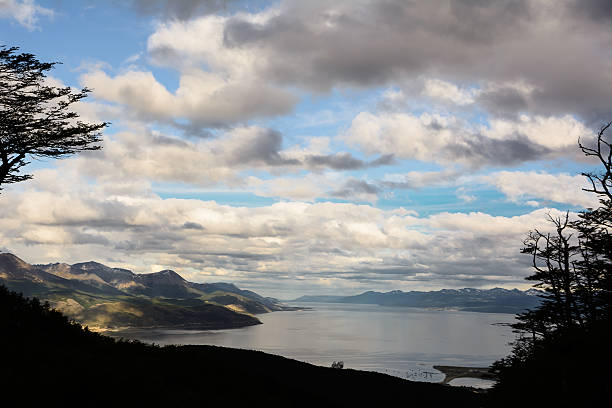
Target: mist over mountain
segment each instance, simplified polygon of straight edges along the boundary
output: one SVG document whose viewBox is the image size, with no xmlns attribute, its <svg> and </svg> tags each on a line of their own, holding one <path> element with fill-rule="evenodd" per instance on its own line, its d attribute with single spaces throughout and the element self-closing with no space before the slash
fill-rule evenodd
<svg viewBox="0 0 612 408">
<path fill-rule="evenodd" d="M 398 290 L 387 292 L 368 291 L 354 296 L 331 296 L 327 295 L 313 296 L 303 296 L 293 300 L 295 302 L 313 302 L 336 303 L 365 304 L 374 304 L 384 306 L 393 306 L 452 309 L 467 311 L 493 313 L 506 313 L 515 314 L 536 306 L 540 303 L 539 291 L 532 289 L 525 291 L 514 289 L 510 290 L 501 288 L 495 288 L 486 290 L 470 288 L 462 289 L 444 289 L 437 291 L 415 291 L 405 292 Z"/>
<path fill-rule="evenodd" d="M 253 314 L 290 309 L 271 298 L 264 297 L 254 292 L 240 289 L 231 283 L 195 283 L 187 281 L 174 271 L 168 270 L 147 274 L 138 274 L 126 269 L 109 267 L 98 262 L 88 262 L 71 265 L 63 263 L 32 265 L 9 253 L 0 253 L 0 282 L 10 289 L 21 292 L 27 296 L 35 296 L 45 301 L 77 321 L 95 328 L 105 329 L 125 327 L 177 327 L 199 329 L 214 329 L 240 327 L 261 323 Z"/>
</svg>

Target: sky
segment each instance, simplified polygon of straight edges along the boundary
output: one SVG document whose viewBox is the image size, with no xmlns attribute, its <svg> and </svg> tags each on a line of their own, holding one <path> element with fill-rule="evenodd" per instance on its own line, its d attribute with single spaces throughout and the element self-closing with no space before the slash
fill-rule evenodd
<svg viewBox="0 0 612 408">
<path fill-rule="evenodd" d="M 19 47 L 43 61 L 60 61 L 45 79 L 53 85 L 92 89 L 88 97 L 73 107 L 83 121 L 111 123 L 104 131 L 102 149 L 59 160 L 34 160 L 26 169 L 34 179 L 5 187 L 0 194 L 0 248 L 33 263 L 95 261 L 145 274 L 171 268 L 192 282 L 231 282 L 265 295 L 286 299 L 305 294 L 354 294 L 369 290 L 435 290 L 443 288 L 529 288 L 530 257 L 519 252 L 530 229 L 550 230 L 547 215 L 573 214 L 597 204 L 597 198 L 581 189 L 587 186 L 581 172 L 598 169 L 581 154 L 577 140 L 590 141 L 601 126 L 612 119 L 612 2 L 604 0 L 437 0 L 235 1 L 205 0 L 57 1 L 0 0 L 0 45 Z"/>
</svg>

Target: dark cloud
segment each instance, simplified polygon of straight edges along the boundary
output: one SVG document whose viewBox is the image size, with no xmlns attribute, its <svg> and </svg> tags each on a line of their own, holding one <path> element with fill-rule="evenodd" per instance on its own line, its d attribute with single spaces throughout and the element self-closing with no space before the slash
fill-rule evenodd
<svg viewBox="0 0 612 408">
<path fill-rule="evenodd" d="M 476 103 L 484 107 L 490 112 L 499 117 L 514 117 L 519 114 L 528 110 L 528 99 L 525 95 L 515 88 L 509 87 L 503 87 L 499 89 L 485 91 L 479 94 L 476 99 Z"/>
<path fill-rule="evenodd" d="M 609 0 L 573 0 L 571 11 L 573 12 L 587 17 L 598 22 L 609 22 L 612 18 L 612 2 Z"/>
<path fill-rule="evenodd" d="M 604 119 L 612 114 L 609 102 L 612 98 L 612 57 L 606 52 L 612 39 L 612 30 L 595 22 L 612 16 L 612 2 L 605 0 L 561 2 L 552 7 L 541 2 L 522 0 L 443 0 L 432 2 L 401 1 L 397 0 L 356 2 L 288 1 L 281 4 L 279 14 L 262 23 L 249 21 L 239 16 L 231 18 L 225 26 L 224 39 L 226 47 L 250 48 L 262 51 L 274 63 L 260 69 L 260 74 L 273 81 L 294 85 L 298 84 L 314 90 L 327 90 L 339 85 L 366 86 L 379 85 L 412 77 L 432 76 L 475 85 L 487 81 L 501 84 L 522 80 L 536 89 L 525 101 L 508 89 L 484 95 L 480 101 L 502 115 L 510 115 L 527 108 L 533 113 L 547 115 L 576 114 L 587 120 Z M 588 19 L 577 17 L 576 9 L 593 18 Z"/>
<path fill-rule="evenodd" d="M 300 161 L 293 159 L 284 159 L 280 154 L 282 147 L 283 137 L 281 133 L 275 130 L 269 129 L 261 129 L 234 150 L 231 155 L 230 164 L 244 164 L 258 162 L 273 166 L 299 165 Z"/>
<path fill-rule="evenodd" d="M 349 153 L 336 153 L 338 154 L 324 155 L 314 155 L 306 157 L 305 161 L 308 166 L 317 167 L 322 166 L 337 170 L 354 170 L 387 165 L 391 165 L 395 162 L 394 155 L 388 154 L 389 155 L 384 155 L 372 161 L 368 162 L 356 158 Z"/>
<path fill-rule="evenodd" d="M 201 224 L 193 222 L 185 222 L 182 227 L 184 229 L 200 230 L 204 230 L 205 229 Z"/>
<path fill-rule="evenodd" d="M 170 137 L 161 135 L 152 135 L 151 138 L 151 142 L 154 144 L 159 145 L 163 145 L 176 146 L 185 147 L 190 146 L 185 141 L 174 137 Z"/>
<path fill-rule="evenodd" d="M 371 161 L 366 161 L 356 158 L 351 153 L 338 153 L 326 155 L 307 155 L 303 160 L 283 157 L 282 153 L 283 135 L 278 131 L 271 129 L 261 129 L 230 153 L 228 160 L 230 164 L 235 165 L 254 163 L 262 163 L 269 166 L 286 166 L 316 168 L 329 168 L 335 170 L 356 170 L 393 164 L 395 160 L 392 154 L 383 155 Z"/>
<path fill-rule="evenodd" d="M 152 236 L 137 239 L 121 241 L 115 244 L 114 249 L 129 252 L 136 251 L 134 252 L 145 251 L 166 251 L 173 250 L 175 240 L 163 238 L 159 238 Z"/>
<path fill-rule="evenodd" d="M 91 234 L 80 231 L 76 231 L 71 234 L 73 244 L 83 245 L 88 244 L 106 245 L 110 245 L 110 241 L 102 235 L 96 234 Z"/>
<path fill-rule="evenodd" d="M 218 259 L 225 258 L 253 260 L 257 261 L 273 259 L 274 256 L 263 254 L 257 254 L 245 252 L 236 251 L 232 252 L 228 251 L 224 252 L 217 252 L 199 251 L 195 253 L 181 251 L 179 253 L 181 258 L 188 260 L 195 263 L 205 263 L 209 262 L 209 257 L 217 257 Z"/>
<path fill-rule="evenodd" d="M 353 198 L 358 195 L 363 194 L 373 195 L 377 194 L 381 191 L 379 187 L 364 180 L 350 179 L 344 185 L 341 189 L 334 191 L 330 192 L 330 196 L 334 197 L 343 198 Z"/>
<path fill-rule="evenodd" d="M 397 0 L 356 4 L 342 2 L 338 5 L 319 1 L 305 3 L 294 1 L 286 2 L 281 13 L 263 24 L 254 23 L 236 16 L 227 23 L 224 34 L 224 42 L 229 48 L 254 45 L 263 47 L 284 58 L 270 68 L 269 75 L 280 81 L 300 82 L 315 88 L 328 88 L 339 82 L 361 86 L 382 83 L 402 73 L 417 73 L 442 64 L 471 65 L 471 59 L 479 50 L 470 50 L 476 46 L 489 47 L 498 39 L 518 30 L 529 18 L 529 9 L 525 1 L 473 1 L 409 2 Z"/>
<path fill-rule="evenodd" d="M 174 121 L 172 125 L 183 132 L 184 135 L 188 137 L 199 138 L 203 139 L 213 137 L 214 133 L 208 129 L 206 125 L 199 124 L 194 122 L 184 123 L 179 123 Z M 228 128 L 227 123 L 211 123 L 207 124 L 209 126 L 215 128 Z"/>
<path fill-rule="evenodd" d="M 315 155 L 307 157 L 306 161 L 311 166 L 323 166 L 338 170 L 351 170 L 363 168 L 365 163 L 348 153 L 337 153 L 339 154 L 327 155 Z"/>
<path fill-rule="evenodd" d="M 475 166 L 479 166 L 484 164 L 493 165 L 512 165 L 521 163 L 526 161 L 543 160 L 550 151 L 547 147 L 542 146 L 529 141 L 526 137 L 519 135 L 512 139 L 496 140 L 477 134 L 465 139 L 459 143 L 451 144 L 446 147 L 446 154 L 456 160 L 461 159 L 471 162 Z"/>
<path fill-rule="evenodd" d="M 435 119 L 425 126 L 433 130 L 439 131 L 444 129 L 446 127 L 437 120 Z"/>
<path fill-rule="evenodd" d="M 390 165 L 395 164 L 395 156 L 392 154 L 385 154 L 387 155 L 383 155 L 376 159 L 368 163 L 368 167 L 372 167 Z"/>
<path fill-rule="evenodd" d="M 227 6 L 235 0 L 130 0 L 129 2 L 139 13 L 147 15 L 156 15 L 165 18 L 169 18 L 188 19 L 200 15 L 226 10 Z"/>
<path fill-rule="evenodd" d="M 450 13 L 454 18 L 453 26 L 450 30 L 456 35 L 462 37 L 466 42 L 475 43 L 490 43 L 492 34 L 494 36 L 504 31 L 498 26 L 501 24 L 507 24 L 514 25 L 529 21 L 531 16 L 529 1 L 524 0 L 450 0 Z"/>
<path fill-rule="evenodd" d="M 455 182 L 463 173 L 457 170 L 449 169 L 443 171 L 419 172 L 405 174 L 392 181 L 386 180 L 380 182 L 381 186 L 390 189 L 419 189 L 425 187 L 430 187 L 444 185 Z"/>
</svg>

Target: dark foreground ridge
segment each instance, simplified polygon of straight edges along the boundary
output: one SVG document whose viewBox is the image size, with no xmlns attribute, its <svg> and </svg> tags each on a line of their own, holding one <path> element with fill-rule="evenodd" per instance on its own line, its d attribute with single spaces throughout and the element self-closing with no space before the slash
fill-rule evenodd
<svg viewBox="0 0 612 408">
<path fill-rule="evenodd" d="M 9 406 L 61 403 L 83 406 L 120 406 L 130 404 L 160 406 L 209 406 L 213 404 L 263 406 L 380 406 L 481 407 L 482 395 L 471 389 L 408 381 L 378 373 L 320 367 L 260 352 L 209 346 L 155 346 L 133 341 L 120 341 L 89 331 L 36 299 L 27 299 L 0 286 L 0 318 L 3 361 L 0 377 L 3 401 Z"/>
</svg>

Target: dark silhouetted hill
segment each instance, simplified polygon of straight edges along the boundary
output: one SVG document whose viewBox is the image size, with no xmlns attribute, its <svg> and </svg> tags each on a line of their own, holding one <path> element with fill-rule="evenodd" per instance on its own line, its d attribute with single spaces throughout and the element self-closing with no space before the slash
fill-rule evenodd
<svg viewBox="0 0 612 408">
<path fill-rule="evenodd" d="M 60 313 L 34 299 L 27 299 L 0 286 L 0 314 L 2 365 L 0 372 L 1 400 L 4 406 L 125 406 L 255 406 L 278 407 L 306 406 L 311 407 L 338 406 L 384 406 L 479 407 L 482 395 L 468 389 L 425 383 L 417 383 L 377 373 L 320 367 L 260 352 L 208 346 L 172 346 L 160 347 L 137 342 L 119 341 L 84 329 Z"/>
<path fill-rule="evenodd" d="M 556 334 L 538 343 L 529 356 L 515 354 L 507 358 L 515 359 L 512 365 L 502 361 L 497 362 L 493 365 L 497 370 L 499 381 L 488 394 L 489 405 L 493 407 L 612 407 L 612 349 L 609 344 L 612 337 L 612 321 L 606 320 L 589 327 Z"/>
</svg>

